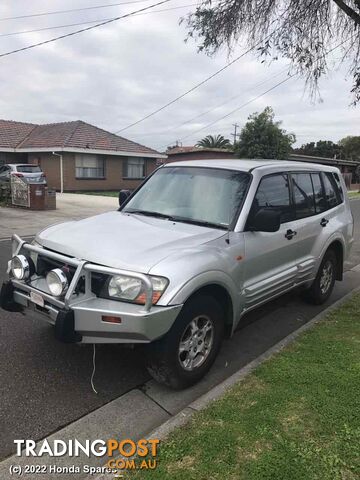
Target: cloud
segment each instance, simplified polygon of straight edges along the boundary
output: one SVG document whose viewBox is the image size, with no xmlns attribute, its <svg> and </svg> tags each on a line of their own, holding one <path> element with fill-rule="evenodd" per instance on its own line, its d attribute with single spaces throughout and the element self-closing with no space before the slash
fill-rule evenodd
<svg viewBox="0 0 360 480">
<path fill-rule="evenodd" d="M 224 66 L 229 61 L 226 52 L 210 57 L 198 53 L 194 41 L 184 42 L 186 34 L 184 26 L 179 26 L 179 17 L 187 13 L 186 9 L 140 15 L 24 52 L 1 58 L 0 79 L 3 93 L 0 98 L 0 118 L 42 123 L 80 119 L 112 131 L 117 131 L 162 106 Z M 359 110 L 349 107 L 351 82 L 346 80 L 344 71 L 335 72 L 321 82 L 322 103 L 312 103 L 304 89 L 304 80 L 291 80 L 241 109 L 233 115 L 207 128 L 205 127 L 270 88 L 285 77 L 286 62 L 280 61 L 269 66 L 260 63 L 252 55 L 247 55 L 218 76 L 180 101 L 132 129 L 120 134 L 154 148 L 162 148 L 184 138 L 184 144 L 192 144 L 205 135 L 221 133 L 229 137 L 235 122 L 243 125 L 250 114 L 271 104 L 284 128 L 295 133 L 299 144 L 318 139 L 330 139 L 336 141 L 345 136 L 359 134 L 360 117 Z M 0 22 L 1 33 L 107 18 L 138 9 L 152 3 L 145 1 L 126 6 Z M 54 0 L 45 7 L 43 0 L 35 0 L 31 2 L 4 0 L 0 7 L 0 18 L 50 10 L 74 9 L 74 2 L 67 0 Z M 1 53 L 72 31 L 77 27 L 67 28 L 2 38 Z M 94 0 L 90 4 L 83 0 L 76 3 L 76 8 L 100 4 Z M 170 6 L 184 6 L 184 0 L 175 0 Z M 182 124 L 208 110 L 212 111 L 187 123 Z M 232 58 L 241 53 L 240 47 Z"/>
</svg>

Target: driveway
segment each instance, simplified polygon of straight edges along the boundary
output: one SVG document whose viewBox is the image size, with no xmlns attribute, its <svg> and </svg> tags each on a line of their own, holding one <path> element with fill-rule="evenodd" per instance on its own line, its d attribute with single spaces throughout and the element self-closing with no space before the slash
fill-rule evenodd
<svg viewBox="0 0 360 480">
<path fill-rule="evenodd" d="M 57 210 L 34 211 L 27 209 L 11 207 L 9 208 L 0 207 L 0 239 L 9 238 L 14 232 L 21 236 L 32 236 L 42 229 L 52 224 L 73 220 L 77 220 L 109 211 L 114 210 L 118 207 L 118 199 L 114 197 L 65 193 L 61 194 L 57 192 Z"/>
<path fill-rule="evenodd" d="M 327 306 L 342 297 L 360 283 L 360 272 L 348 271 L 360 261 L 360 200 L 351 202 L 356 223 L 354 252 L 345 267 L 346 273 L 344 282 L 337 282 L 332 298 L 323 306 L 314 306 L 303 303 L 295 291 L 283 296 L 250 313 L 245 317 L 242 326 L 231 339 L 226 340 L 214 367 L 204 380 L 194 387 L 183 392 L 174 393 L 150 380 L 145 368 L 143 350 L 139 348 L 133 350 L 115 345 L 106 345 L 97 347 L 95 383 L 97 395 L 91 389 L 90 380 L 92 369 L 92 347 L 63 344 L 55 340 L 52 328 L 40 321 L 34 321 L 21 315 L 0 311 L 0 383 L 1 387 L 0 432 L 0 460 L 14 453 L 14 438 L 28 438 L 39 440 L 125 393 L 139 387 L 167 411 L 175 414 L 189 402 L 226 378 L 261 354 L 297 328 L 306 323 Z M 5 267 L 10 255 L 10 241 L 3 241 L 0 245 L 0 282 L 5 278 Z"/>
</svg>

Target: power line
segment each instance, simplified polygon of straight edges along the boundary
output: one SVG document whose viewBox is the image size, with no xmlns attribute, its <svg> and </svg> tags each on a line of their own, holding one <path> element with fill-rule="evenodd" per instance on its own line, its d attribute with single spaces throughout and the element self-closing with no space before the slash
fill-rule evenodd
<svg viewBox="0 0 360 480">
<path fill-rule="evenodd" d="M 232 115 L 236 112 L 270 92 L 287 82 L 298 74 L 295 73 L 288 76 L 288 77 L 274 85 L 274 86 L 250 100 L 241 105 L 227 114 L 223 116 L 203 127 L 197 130 L 192 132 L 192 133 L 181 138 L 178 140 L 182 141 L 197 133 L 210 127 L 222 120 Z M 322 56 L 326 56 L 333 52 L 347 42 L 350 39 L 345 39 L 345 40 L 328 51 Z"/>
<path fill-rule="evenodd" d="M 194 91 L 218 75 L 227 69 L 269 38 L 271 37 L 276 30 L 268 35 L 265 39 L 263 39 L 250 48 L 223 67 L 193 87 L 177 97 L 156 110 L 136 121 L 123 128 L 112 133 L 117 134 L 129 129 L 130 128 L 139 124 L 148 119 L 172 105 Z"/>
<path fill-rule="evenodd" d="M 195 116 L 190 119 L 183 122 L 176 127 L 175 128 L 171 128 L 166 131 L 172 131 L 176 129 L 178 129 L 185 125 L 194 121 L 208 114 L 233 101 L 238 98 L 244 94 L 244 92 L 241 93 L 234 96 L 212 108 Z M 286 67 L 270 77 L 253 86 L 245 91 L 250 91 L 266 83 L 270 80 L 275 78 L 285 73 L 288 69 L 288 67 Z"/>
<path fill-rule="evenodd" d="M 58 25 L 29 30 L 12 32 L 0 34 L 0 37 L 5 37 L 33 33 L 70 27 L 73 27 L 83 25 L 87 25 L 100 22 L 104 22 L 112 19 L 110 18 L 105 18 L 101 19 L 95 19 L 97 20 L 79 22 L 75 23 Z M 190 4 L 158 10 L 156 10 L 149 12 L 143 12 L 137 13 L 133 15 L 134 17 L 139 16 L 145 15 L 165 12 L 196 6 L 196 3 Z"/>
<path fill-rule="evenodd" d="M 19 16 L 9 17 L 0 18 L 0 21 L 3 21 L 20 19 L 36 17 L 44 16 L 61 14 L 75 12 L 91 10 L 105 8 L 113 7 L 123 5 L 141 3 L 148 1 L 148 0 L 130 0 L 128 1 L 110 4 L 106 4 L 88 7 L 84 7 L 80 8 L 64 10 L 45 12 L 23 15 Z"/>
<path fill-rule="evenodd" d="M 188 138 L 193 135 L 203 130 L 208 128 L 222 120 L 230 116 L 236 112 L 241 109 L 260 98 L 281 85 L 285 83 L 294 77 L 297 74 L 293 74 L 288 77 L 275 85 L 264 92 L 255 97 L 241 105 L 227 114 L 218 119 L 203 127 L 199 129 L 184 137 L 180 138 L 180 142 L 181 141 Z"/>
<path fill-rule="evenodd" d="M 145 11 L 160 5 L 167 3 L 172 0 L 163 0 L 159 2 L 135 11 L 129 13 L 121 16 L 115 17 L 109 20 L 72 32 L 44 41 L 14 50 L 1 54 L 0 53 L 0 58 L 13 54 L 31 49 L 36 47 L 54 42 L 61 39 L 76 35 L 80 33 L 94 29 L 104 25 L 112 23 L 121 19 L 129 17 L 141 12 Z"/>
<path fill-rule="evenodd" d="M 267 83 L 273 79 L 278 77 L 288 71 L 288 67 L 280 70 L 274 74 L 264 80 L 254 85 L 249 89 L 242 91 L 242 93 L 231 97 L 225 101 L 215 106 L 210 109 L 199 114 L 183 122 L 164 131 L 160 132 L 135 133 L 132 134 L 132 136 L 143 136 L 152 135 L 150 136 L 159 135 L 165 135 L 171 132 L 175 131 L 179 129 L 183 126 L 216 110 L 227 104 L 244 95 L 244 93 L 249 92 Z M 167 147 L 164 144 L 160 149 Z"/>
</svg>

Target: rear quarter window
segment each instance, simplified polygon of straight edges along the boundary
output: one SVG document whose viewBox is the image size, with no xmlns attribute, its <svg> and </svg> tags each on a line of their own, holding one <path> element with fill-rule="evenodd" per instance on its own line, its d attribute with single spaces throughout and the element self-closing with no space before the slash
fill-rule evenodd
<svg viewBox="0 0 360 480">
<path fill-rule="evenodd" d="M 333 173 L 333 178 L 334 178 L 337 190 L 337 192 L 342 203 L 344 200 L 344 194 L 342 184 L 339 176 L 337 173 Z"/>
<path fill-rule="evenodd" d="M 327 208 L 329 209 L 333 208 L 342 203 L 343 199 L 339 192 L 339 188 L 336 182 L 333 174 L 329 172 L 325 172 L 322 176 L 323 176 L 323 180 L 324 186 L 325 196 L 327 204 Z"/>
</svg>

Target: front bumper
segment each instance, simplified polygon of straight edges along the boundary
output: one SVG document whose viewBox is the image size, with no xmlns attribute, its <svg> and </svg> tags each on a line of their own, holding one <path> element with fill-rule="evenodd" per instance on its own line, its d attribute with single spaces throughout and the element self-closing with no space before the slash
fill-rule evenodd
<svg viewBox="0 0 360 480">
<path fill-rule="evenodd" d="M 149 312 L 142 311 L 139 305 L 130 304 L 99 298 L 90 298 L 67 308 L 62 308 L 51 303 L 50 299 L 44 297 L 44 307 L 40 307 L 32 301 L 30 295 L 31 291 L 40 292 L 30 286 L 14 280 L 3 283 L 0 295 L 0 306 L 7 311 L 20 311 L 46 321 L 55 326 L 55 338 L 66 343 L 149 343 L 164 335 L 170 329 L 181 309 L 182 305 L 178 305 L 166 307 L 159 307 L 153 306 Z M 110 323 L 102 320 L 103 316 L 114 316 L 121 319 L 121 323 Z"/>
<path fill-rule="evenodd" d="M 149 343 L 166 334 L 174 322 L 183 305 L 161 306 L 152 305 L 152 284 L 148 277 L 143 274 L 104 267 L 47 250 L 39 246 L 29 244 L 14 235 L 13 240 L 13 255 L 23 252 L 29 255 L 38 255 L 62 262 L 66 265 L 71 265 L 76 269 L 65 296 L 61 299 L 53 297 L 48 290 L 45 278 L 35 276 L 27 281 L 19 281 L 15 279 L 11 279 L 3 284 L 0 296 L 0 306 L 4 309 L 10 311 L 23 311 L 27 313 L 44 319 L 55 326 L 55 335 L 57 339 L 69 343 Z M 145 305 L 139 305 L 101 298 L 97 297 L 91 290 L 91 275 L 98 272 L 112 275 L 125 274 L 141 279 L 145 286 L 146 296 Z M 85 289 L 82 294 L 76 289 L 80 280 L 84 281 Z M 116 317 L 117 323 L 110 321 L 108 317 Z M 40 295 L 41 306 L 37 303 Z"/>
</svg>

